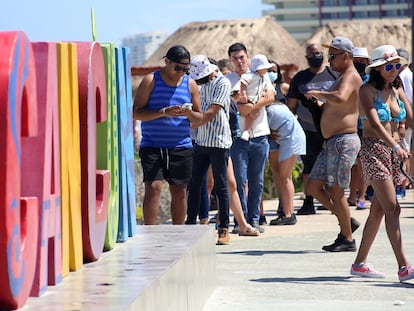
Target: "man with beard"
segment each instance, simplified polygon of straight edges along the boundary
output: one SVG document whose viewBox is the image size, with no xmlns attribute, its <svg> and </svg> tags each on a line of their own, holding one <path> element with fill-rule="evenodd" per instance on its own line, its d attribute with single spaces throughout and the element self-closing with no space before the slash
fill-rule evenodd
<svg viewBox="0 0 414 311">
<path fill-rule="evenodd" d="M 297 215 L 306 215 L 315 214 L 315 209 L 312 195 L 308 195 L 305 186 L 314 163 L 318 155 L 322 148 L 323 140 L 320 128 L 320 120 L 322 109 L 318 103 L 312 100 L 308 100 L 304 95 L 307 91 L 314 90 L 325 91 L 329 90 L 339 75 L 328 67 L 324 65 L 324 58 L 322 48 L 319 44 L 311 43 L 306 46 L 306 57 L 309 67 L 306 69 L 297 73 L 293 78 L 290 85 L 287 97 L 287 104 L 292 111 L 298 116 L 298 119 L 304 130 L 306 137 L 306 155 L 301 156 L 303 163 L 303 179 L 305 198 L 303 205 L 297 212 Z"/>
</svg>

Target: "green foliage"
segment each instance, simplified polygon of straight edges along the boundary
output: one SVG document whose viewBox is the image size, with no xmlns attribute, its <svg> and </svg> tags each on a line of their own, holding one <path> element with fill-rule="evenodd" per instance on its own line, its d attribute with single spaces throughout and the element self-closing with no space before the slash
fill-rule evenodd
<svg viewBox="0 0 414 311">
<path fill-rule="evenodd" d="M 269 163 L 268 163 L 265 169 L 264 176 L 264 185 L 263 194 L 262 196 L 265 200 L 277 198 L 277 192 L 275 186 L 273 182 L 273 178 L 271 169 Z M 302 165 L 303 165 L 301 161 L 297 161 L 293 171 L 292 172 L 292 179 L 294 184 L 295 190 L 295 192 L 299 192 L 303 191 L 302 174 L 301 176 L 302 169 Z"/>
</svg>

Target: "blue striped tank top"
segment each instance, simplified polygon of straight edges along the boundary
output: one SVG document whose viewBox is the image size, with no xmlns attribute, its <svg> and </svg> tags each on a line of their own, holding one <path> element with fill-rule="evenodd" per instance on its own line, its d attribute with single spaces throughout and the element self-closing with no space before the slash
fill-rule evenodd
<svg viewBox="0 0 414 311">
<path fill-rule="evenodd" d="M 184 116 L 176 117 L 162 117 L 154 120 L 141 122 L 141 132 L 142 134 L 141 147 L 172 148 L 191 148 L 192 144 L 190 134 L 190 121 Z M 184 74 L 182 81 L 179 86 L 169 86 L 161 78 L 159 70 L 154 73 L 154 86 L 147 105 L 147 109 L 159 110 L 165 107 L 179 105 L 186 103 L 191 103 L 191 96 L 189 84 L 189 76 Z"/>
</svg>

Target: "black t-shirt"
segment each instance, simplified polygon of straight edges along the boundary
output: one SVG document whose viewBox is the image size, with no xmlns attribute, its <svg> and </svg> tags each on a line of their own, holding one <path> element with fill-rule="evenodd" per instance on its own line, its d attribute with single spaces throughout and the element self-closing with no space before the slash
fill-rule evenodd
<svg viewBox="0 0 414 311">
<path fill-rule="evenodd" d="M 320 121 L 322 110 L 312 100 L 307 100 L 304 95 L 307 91 L 312 90 L 327 91 L 331 88 L 338 76 L 338 73 L 333 71 L 329 68 L 325 67 L 324 71 L 318 74 L 313 73 L 308 69 L 298 72 L 293 78 L 290 85 L 287 98 L 296 98 L 299 102 L 296 112 L 298 119 L 304 130 L 321 133 L 320 126 Z"/>
</svg>

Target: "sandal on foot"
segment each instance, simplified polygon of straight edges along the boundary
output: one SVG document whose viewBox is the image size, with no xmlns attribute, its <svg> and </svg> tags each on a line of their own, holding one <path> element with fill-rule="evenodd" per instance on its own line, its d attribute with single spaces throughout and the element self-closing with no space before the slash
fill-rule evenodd
<svg viewBox="0 0 414 311">
<path fill-rule="evenodd" d="M 246 230 L 242 231 L 239 231 L 239 236 L 259 236 L 260 234 L 260 232 L 256 229 L 252 227 L 247 227 Z"/>
</svg>

